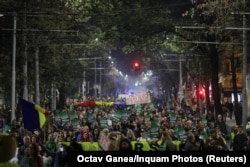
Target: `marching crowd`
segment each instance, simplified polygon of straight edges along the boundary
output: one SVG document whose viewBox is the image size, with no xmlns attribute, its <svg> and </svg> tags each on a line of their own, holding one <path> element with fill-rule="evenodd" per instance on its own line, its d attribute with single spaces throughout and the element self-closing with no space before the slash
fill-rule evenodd
<svg viewBox="0 0 250 167">
<path fill-rule="evenodd" d="M 1 109 L 0 118 L 0 133 L 3 132 L 15 134 L 18 145 L 18 149 L 16 159 L 11 160 L 19 164 L 19 166 L 55 166 L 61 166 L 58 164 L 70 164 L 69 151 L 82 151 L 87 150 L 79 143 L 88 142 L 99 142 L 101 135 L 105 135 L 110 139 L 115 137 L 121 139 L 117 145 L 111 150 L 124 151 L 135 151 L 134 147 L 132 143 L 140 142 L 155 143 L 157 147 L 156 151 L 246 151 L 250 151 L 250 129 L 248 125 L 236 125 L 232 127 L 228 127 L 225 119 L 232 119 L 232 113 L 229 113 L 225 118 L 223 114 L 215 115 L 213 110 L 209 110 L 205 113 L 198 112 L 187 106 L 183 109 L 179 109 L 173 108 L 167 109 L 162 105 L 157 105 L 152 108 L 145 104 L 140 106 L 142 111 L 138 112 L 135 106 L 99 106 L 97 110 L 92 107 L 85 107 L 74 105 L 73 107 L 77 112 L 79 121 L 79 125 L 73 126 L 70 121 L 62 123 L 55 118 L 56 112 L 68 112 L 70 105 L 66 106 L 63 111 L 54 111 L 48 116 L 46 125 L 42 129 L 29 130 L 24 128 L 21 115 L 18 119 L 8 123 L 8 116 Z M 126 120 L 123 119 L 112 121 L 113 116 L 117 110 L 125 110 L 128 116 Z M 106 127 L 100 126 L 100 121 L 103 117 L 107 118 Z M 95 119 L 90 121 L 88 118 L 88 113 L 94 113 Z M 69 145 L 61 144 L 64 142 L 70 143 Z M 100 147 L 99 150 L 106 150 Z"/>
</svg>

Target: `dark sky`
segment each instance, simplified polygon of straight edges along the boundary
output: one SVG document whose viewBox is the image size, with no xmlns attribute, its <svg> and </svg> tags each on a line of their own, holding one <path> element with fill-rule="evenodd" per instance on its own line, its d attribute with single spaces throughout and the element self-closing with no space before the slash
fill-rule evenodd
<svg viewBox="0 0 250 167">
<path fill-rule="evenodd" d="M 130 75 L 132 71 L 131 68 L 131 64 L 132 66 L 133 61 L 138 60 L 140 61 L 141 58 L 140 54 L 135 53 L 129 54 L 125 54 L 118 50 L 119 51 L 112 51 L 111 54 L 112 58 L 115 58 L 116 60 L 116 68 L 119 70 L 125 75 L 127 74 Z"/>
</svg>

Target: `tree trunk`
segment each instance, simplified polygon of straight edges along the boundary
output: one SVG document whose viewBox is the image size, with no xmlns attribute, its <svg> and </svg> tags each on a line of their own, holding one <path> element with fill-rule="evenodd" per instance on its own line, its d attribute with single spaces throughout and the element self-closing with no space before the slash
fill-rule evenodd
<svg viewBox="0 0 250 167">
<path fill-rule="evenodd" d="M 239 113 L 239 102 L 237 92 L 238 92 L 237 87 L 237 83 L 236 68 L 237 68 L 235 64 L 234 49 L 233 47 L 232 54 L 230 56 L 231 68 L 232 76 L 233 90 L 234 102 L 232 101 L 234 104 L 234 113 L 236 121 L 237 124 L 241 124 L 240 122 L 242 116 Z"/>
<path fill-rule="evenodd" d="M 37 47 L 35 51 L 35 100 L 37 104 L 40 104 L 40 81 L 39 66 L 39 52 L 40 54 L 39 49 L 39 47 Z"/>
<path fill-rule="evenodd" d="M 60 95 L 59 93 L 59 98 L 58 107 L 57 107 L 61 112 L 63 110 L 66 104 L 66 102 L 65 89 L 66 88 L 62 87 L 59 89 Z"/>
<path fill-rule="evenodd" d="M 212 45 L 209 45 L 210 50 L 209 52 L 209 56 L 211 61 L 212 69 L 212 82 L 211 80 L 212 88 L 212 96 L 214 103 L 215 113 L 216 118 L 217 116 L 217 115 L 222 113 L 221 110 L 221 91 L 219 87 L 219 79 L 218 75 L 219 67 L 219 54 L 217 50 L 216 45 L 210 44 Z"/>
<path fill-rule="evenodd" d="M 205 93 L 206 105 L 207 111 L 209 109 L 211 105 L 210 102 L 210 98 L 209 94 L 210 92 L 209 91 L 210 81 L 206 81 L 205 84 Z"/>
<path fill-rule="evenodd" d="M 238 99 L 237 92 L 238 92 L 237 87 L 237 83 L 236 68 L 234 56 L 234 50 L 233 48 L 232 54 L 230 56 L 231 66 L 232 78 L 233 88 L 234 102 L 237 103 L 238 103 Z"/>
<path fill-rule="evenodd" d="M 237 94 L 238 90 L 237 89 L 237 81 L 236 70 L 237 66 L 235 62 L 234 55 L 234 46 L 231 52 L 233 53 L 230 55 L 230 62 L 231 66 L 232 78 L 233 88 L 234 102 L 237 103 L 239 102 Z"/>
</svg>

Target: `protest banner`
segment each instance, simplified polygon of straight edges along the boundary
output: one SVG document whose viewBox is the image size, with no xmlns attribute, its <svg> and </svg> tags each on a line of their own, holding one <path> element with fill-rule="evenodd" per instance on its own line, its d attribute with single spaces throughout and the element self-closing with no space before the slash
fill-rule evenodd
<svg viewBox="0 0 250 167">
<path fill-rule="evenodd" d="M 126 99 L 126 103 L 127 105 L 142 104 L 146 104 L 151 102 L 150 96 L 149 93 L 141 93 L 137 94 L 129 95 Z"/>
<path fill-rule="evenodd" d="M 107 137 L 107 136 L 103 134 L 102 133 L 98 143 L 101 149 L 101 150 L 108 151 L 108 150 L 112 150 L 111 146 L 112 147 L 113 147 L 110 141 Z"/>
</svg>

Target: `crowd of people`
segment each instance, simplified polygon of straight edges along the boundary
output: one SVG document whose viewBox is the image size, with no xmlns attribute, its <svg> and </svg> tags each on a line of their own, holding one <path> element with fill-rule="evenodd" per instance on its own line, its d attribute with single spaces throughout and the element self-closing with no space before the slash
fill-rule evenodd
<svg viewBox="0 0 250 167">
<path fill-rule="evenodd" d="M 187 106 L 183 109 L 171 108 L 165 108 L 164 105 L 148 104 L 141 104 L 139 110 L 137 105 L 125 106 L 113 105 L 105 106 L 85 107 L 70 103 L 61 111 L 54 111 L 47 117 L 47 121 L 44 127 L 40 129 L 29 130 L 24 128 L 21 116 L 9 124 L 2 109 L 0 116 L 0 132 L 11 133 L 15 134 L 18 145 L 17 157 L 16 162 L 21 166 L 29 165 L 33 167 L 48 166 L 60 166 L 59 164 L 71 163 L 69 152 L 76 151 L 82 151 L 87 150 L 79 143 L 90 142 L 94 142 L 98 143 L 103 134 L 110 140 L 120 141 L 111 149 L 118 151 L 135 151 L 133 143 L 144 142 L 157 144 L 156 151 L 250 151 L 250 128 L 244 131 L 245 125 L 236 125 L 232 127 L 228 127 L 223 114 L 215 115 L 214 111 L 210 110 L 200 113 Z M 76 111 L 79 122 L 77 125 L 73 125 L 71 121 L 60 121 L 56 118 L 57 112 L 68 112 L 72 109 Z M 113 119 L 116 112 L 121 110 L 126 113 L 126 119 Z M 232 118 L 231 110 L 227 117 Z M 90 113 L 95 119 L 89 119 Z M 98 150 L 102 151 L 105 148 L 99 147 Z M 102 118 L 106 118 L 104 125 Z"/>
</svg>

